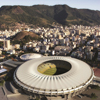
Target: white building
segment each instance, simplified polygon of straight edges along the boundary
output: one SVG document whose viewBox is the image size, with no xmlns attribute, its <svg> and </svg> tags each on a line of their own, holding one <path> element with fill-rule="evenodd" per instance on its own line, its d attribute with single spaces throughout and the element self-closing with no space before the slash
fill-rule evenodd
<svg viewBox="0 0 100 100">
<path fill-rule="evenodd" d="M 15 44 L 15 49 L 20 49 L 20 44 Z"/>
<path fill-rule="evenodd" d="M 10 40 L 4 40 L 4 50 L 10 50 L 11 49 Z"/>
</svg>

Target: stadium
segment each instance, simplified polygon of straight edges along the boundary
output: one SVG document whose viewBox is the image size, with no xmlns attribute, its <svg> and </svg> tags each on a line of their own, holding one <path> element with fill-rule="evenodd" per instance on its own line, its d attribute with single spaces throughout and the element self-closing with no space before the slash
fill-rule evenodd
<svg viewBox="0 0 100 100">
<path fill-rule="evenodd" d="M 79 94 L 83 92 L 89 86 L 93 79 L 94 75 L 93 71 L 89 65 L 82 61 L 74 58 L 69 57 L 57 56 L 49 56 L 47 57 L 43 57 L 31 60 L 28 61 L 24 63 L 20 66 L 18 67 L 14 73 L 14 82 L 27 93 L 35 96 L 44 97 L 42 96 L 48 97 L 46 98 L 52 97 L 56 98 L 59 97 L 67 99 Z"/>
<path fill-rule="evenodd" d="M 24 54 L 20 56 L 20 60 L 25 61 L 38 58 L 42 57 L 42 55 L 37 53 L 27 53 L 25 54 Z"/>
</svg>

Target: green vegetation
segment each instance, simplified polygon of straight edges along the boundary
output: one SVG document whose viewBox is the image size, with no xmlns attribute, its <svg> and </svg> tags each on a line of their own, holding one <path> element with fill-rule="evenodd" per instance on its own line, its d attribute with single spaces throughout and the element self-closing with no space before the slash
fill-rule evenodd
<svg viewBox="0 0 100 100">
<path fill-rule="evenodd" d="M 3 42 L 0 41 L 0 48 L 3 47 Z"/>
<path fill-rule="evenodd" d="M 18 34 L 11 38 L 11 44 L 20 44 L 20 46 L 22 46 L 31 41 L 36 40 L 38 41 L 41 40 L 40 36 L 39 36 L 36 34 L 32 32 L 21 31 L 23 32 L 19 32 Z"/>
<path fill-rule="evenodd" d="M 100 87 L 97 85 L 92 85 L 90 86 L 93 90 L 94 89 L 100 90 Z"/>
<path fill-rule="evenodd" d="M 3 62 L 3 59 L 0 59 L 0 62 Z"/>
<path fill-rule="evenodd" d="M 93 99 L 97 99 L 98 97 L 98 95 L 97 97 L 95 93 L 91 93 L 91 98 Z"/>
<path fill-rule="evenodd" d="M 4 80 L 3 80 L 1 81 L 0 82 L 0 86 L 3 86 Z"/>
<path fill-rule="evenodd" d="M 2 54 L 3 55 L 7 55 L 7 51 L 4 51 L 3 49 Z"/>
<path fill-rule="evenodd" d="M 62 24 L 63 25 L 69 25 L 76 24 L 81 25 L 79 24 L 86 25 L 99 25 L 100 23 L 100 11 L 96 11 L 85 9 L 78 9 L 72 8 L 66 5 L 57 5 L 53 6 L 41 5 L 35 5 L 33 6 L 4 6 L 0 8 L 0 27 L 1 29 L 8 28 L 10 27 L 8 26 L 13 26 L 16 22 L 21 23 L 23 22 L 29 24 L 27 23 L 32 24 L 33 24 L 37 26 L 42 26 L 47 27 L 51 26 L 53 22 Z"/>
<path fill-rule="evenodd" d="M 35 100 L 39 100 L 39 98 L 37 96 Z"/>
<path fill-rule="evenodd" d="M 40 37 L 32 37 L 29 35 L 26 36 L 22 39 L 27 42 L 28 42 L 32 40 L 37 40 L 37 41 L 41 39 Z"/>
<path fill-rule="evenodd" d="M 55 74 L 57 70 L 56 67 L 55 68 L 51 68 L 45 71 L 43 74 L 48 75 L 54 75 Z"/>
<path fill-rule="evenodd" d="M 17 69 L 15 68 L 13 69 L 12 69 L 9 71 L 5 77 L 5 81 L 13 81 L 13 77 L 14 71 Z"/>
<path fill-rule="evenodd" d="M 98 50 L 99 49 L 95 48 L 94 47 L 93 52 L 95 52 L 95 54 L 93 58 L 93 62 L 97 60 L 98 54 Z"/>
<path fill-rule="evenodd" d="M 24 39 L 25 41 L 28 40 L 33 40 L 31 39 L 37 40 L 41 38 L 36 34 L 32 32 L 22 31 L 18 33 L 16 35 L 10 39 L 15 40 L 20 40 Z"/>
</svg>

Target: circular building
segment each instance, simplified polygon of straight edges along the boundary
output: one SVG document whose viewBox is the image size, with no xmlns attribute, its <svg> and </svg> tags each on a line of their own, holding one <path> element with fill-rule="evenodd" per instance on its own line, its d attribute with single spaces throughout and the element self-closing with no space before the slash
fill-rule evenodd
<svg viewBox="0 0 100 100">
<path fill-rule="evenodd" d="M 56 97 L 60 96 L 64 98 L 69 98 L 79 94 L 84 91 L 91 82 L 92 82 L 94 75 L 93 71 L 89 65 L 82 61 L 74 58 L 69 57 L 55 56 L 47 56 L 49 57 L 44 57 L 32 60 L 30 60 L 21 65 L 19 68 L 17 68 L 14 74 L 14 80 L 16 84 L 24 90 L 35 95 L 35 94 L 40 96 L 53 97 L 57 96 Z"/>
<path fill-rule="evenodd" d="M 20 56 L 21 61 L 22 60 L 25 61 L 33 59 L 42 57 L 42 55 L 41 54 L 33 53 L 27 53 Z"/>
</svg>

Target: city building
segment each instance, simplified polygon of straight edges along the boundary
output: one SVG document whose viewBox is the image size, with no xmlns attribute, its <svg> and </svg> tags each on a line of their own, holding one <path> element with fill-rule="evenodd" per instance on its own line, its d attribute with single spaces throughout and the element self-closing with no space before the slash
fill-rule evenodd
<svg viewBox="0 0 100 100">
<path fill-rule="evenodd" d="M 10 40 L 4 40 L 4 50 L 10 50 L 11 49 Z"/>
<path fill-rule="evenodd" d="M 20 44 L 15 44 L 15 49 L 20 49 Z"/>
</svg>

